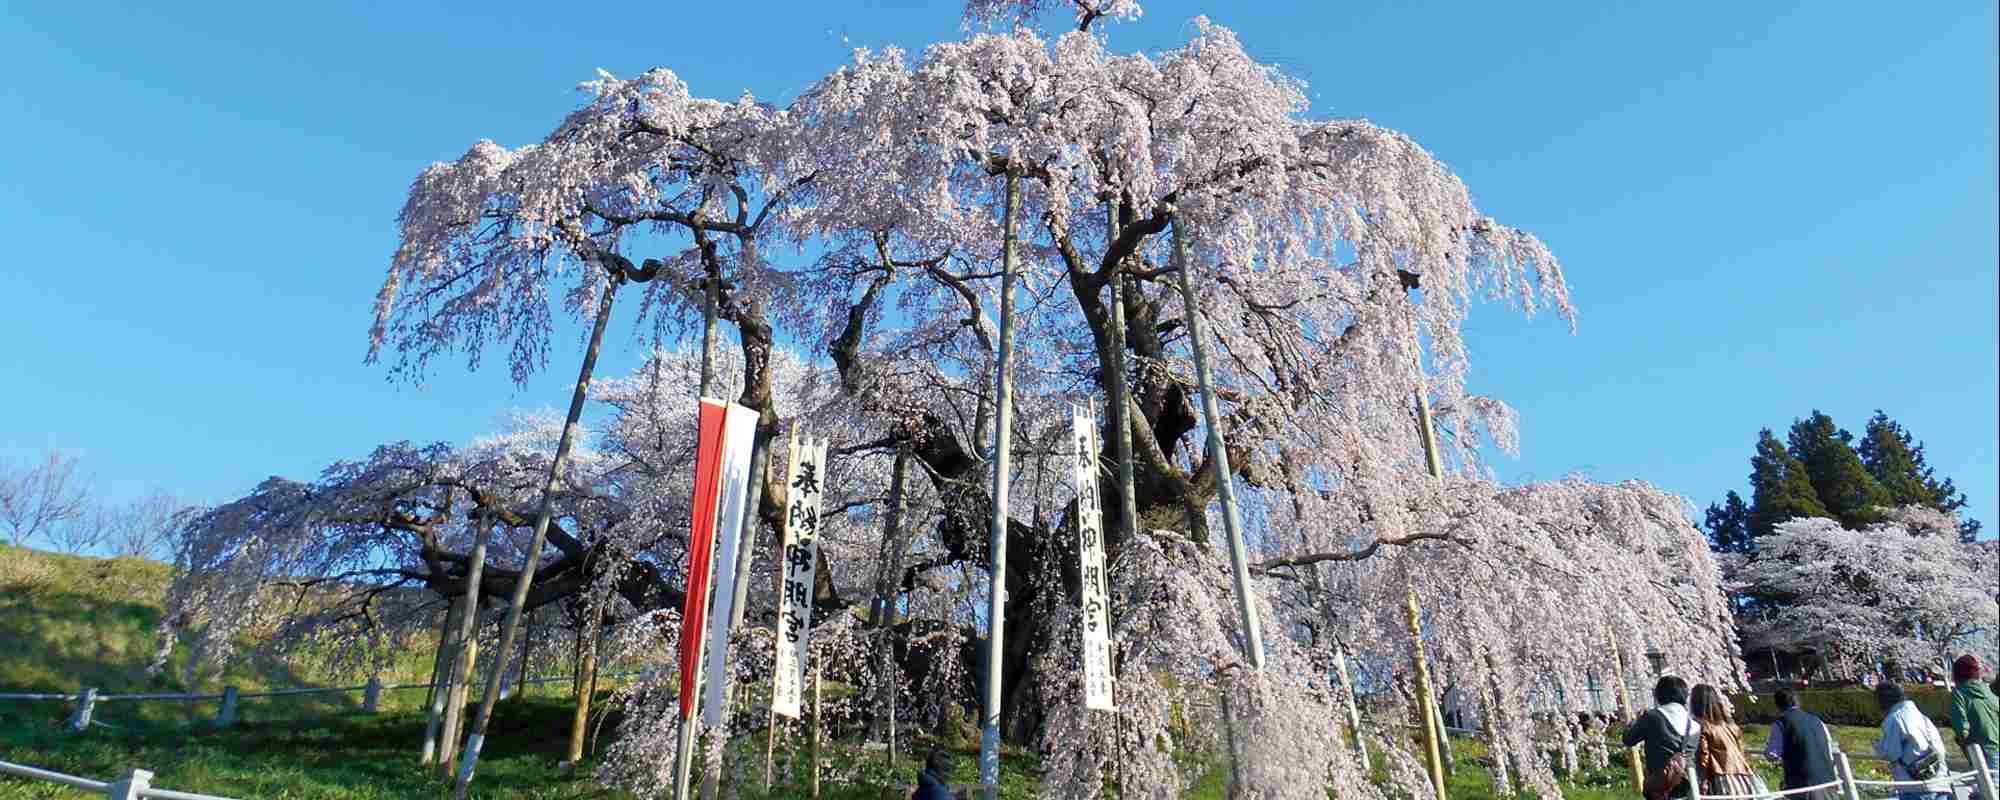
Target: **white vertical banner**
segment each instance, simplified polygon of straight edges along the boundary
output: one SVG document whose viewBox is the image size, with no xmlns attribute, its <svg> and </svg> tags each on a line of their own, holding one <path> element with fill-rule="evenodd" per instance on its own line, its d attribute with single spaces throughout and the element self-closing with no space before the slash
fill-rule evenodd
<svg viewBox="0 0 2000 800">
<path fill-rule="evenodd" d="M 713 562 L 714 578 L 709 589 L 713 600 L 709 615 L 706 673 L 707 685 L 704 723 L 710 726 L 723 725 L 730 633 L 728 621 L 732 611 L 735 581 L 744 577 L 735 575 L 735 565 L 743 527 L 748 514 L 747 503 L 751 462 L 758 411 L 731 402 L 724 424 L 722 461 L 720 480 L 717 538 L 721 546 Z"/>
<path fill-rule="evenodd" d="M 787 473 L 788 505 L 783 524 L 782 573 L 784 577 L 780 594 L 772 713 L 794 719 L 800 719 L 803 669 L 809 658 L 809 640 L 817 573 L 817 539 L 827 445 L 825 439 L 800 441 L 795 438 L 791 446 L 790 465 Z"/>
<path fill-rule="evenodd" d="M 1077 493 L 1079 573 L 1081 577 L 1080 612 L 1082 628 L 1082 655 L 1086 708 L 1114 712 L 1116 708 L 1113 697 L 1109 631 L 1107 578 L 1104 567 L 1104 545 L 1101 527 L 1101 499 L 1098 489 L 1099 446 L 1096 431 L 1094 407 L 1072 405 L 1074 472 Z"/>
</svg>

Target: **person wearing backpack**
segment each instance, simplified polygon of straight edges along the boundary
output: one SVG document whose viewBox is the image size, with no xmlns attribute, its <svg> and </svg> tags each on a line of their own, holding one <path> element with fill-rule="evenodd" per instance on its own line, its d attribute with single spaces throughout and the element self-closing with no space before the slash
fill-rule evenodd
<svg viewBox="0 0 2000 800">
<path fill-rule="evenodd" d="M 1839 751 L 1838 745 L 1820 718 L 1798 707 L 1797 696 L 1791 688 L 1780 688 L 1775 694 L 1774 701 L 1782 716 L 1773 723 L 1764 753 L 1767 758 L 1781 762 L 1783 775 L 1781 790 L 1791 790 L 1827 784 L 1836 780 L 1833 755 Z M 1825 788 L 1809 793 L 1787 796 L 1798 800 L 1838 800 L 1838 791 L 1834 788 Z"/>
<path fill-rule="evenodd" d="M 1969 745 L 1978 745 L 1983 752 L 1986 770 L 2000 772 L 2000 703 L 1990 689 L 1981 682 L 1982 665 L 1976 655 L 1966 654 L 1954 661 L 1951 723 L 1957 744 L 1970 755 Z M 1983 798 L 1983 800 L 2000 800 L 1995 798 Z"/>
<path fill-rule="evenodd" d="M 1643 745 L 1644 777 L 1643 793 L 1648 800 L 1691 797 L 1692 764 L 1701 728 L 1688 709 L 1689 687 L 1683 679 L 1669 675 L 1659 679 L 1653 691 L 1656 707 L 1647 711 L 1627 726 L 1622 738 L 1625 748 Z"/>
<path fill-rule="evenodd" d="M 1946 775 L 1945 750 L 1942 737 L 1937 728 L 1905 694 L 1900 685 L 1886 681 L 1876 689 L 1876 698 L 1885 713 L 1881 737 L 1875 745 L 1876 754 L 1891 763 L 1893 779 L 1897 781 L 1926 781 Z M 1950 792 L 1924 788 L 1901 790 L 1898 795 L 1899 800 L 1951 800 Z"/>
</svg>

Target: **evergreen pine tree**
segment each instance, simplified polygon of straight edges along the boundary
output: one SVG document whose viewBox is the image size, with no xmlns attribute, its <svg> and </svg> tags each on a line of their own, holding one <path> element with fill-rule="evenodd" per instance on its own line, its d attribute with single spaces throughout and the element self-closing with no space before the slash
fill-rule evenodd
<svg viewBox="0 0 2000 800">
<path fill-rule="evenodd" d="M 1915 441 L 1909 432 L 1879 409 L 1869 422 L 1857 448 L 1858 454 L 1868 472 L 1887 492 L 1894 505 L 1922 505 L 1956 514 L 1968 501 L 1948 477 L 1940 481 L 1925 460 L 1923 444 Z M 1962 541 L 1971 542 L 1982 525 L 1976 520 L 1963 520 L 1959 526 Z"/>
<path fill-rule="evenodd" d="M 1748 553 L 1754 551 L 1754 544 L 1751 534 L 1751 513 L 1749 507 L 1737 492 L 1730 490 L 1721 504 L 1712 503 L 1706 511 L 1703 527 L 1710 541 L 1711 547 L 1716 552 Z"/>
<path fill-rule="evenodd" d="M 1867 470 L 1851 445 L 1853 435 L 1839 428 L 1828 415 L 1816 410 L 1808 417 L 1795 422 L 1788 433 L 1790 456 L 1802 464 L 1818 499 L 1833 518 L 1847 528 L 1856 529 L 1882 519 L 1880 509 L 1891 504 L 1891 495 Z"/>
<path fill-rule="evenodd" d="M 1755 454 L 1751 460 L 1753 471 L 1750 476 L 1752 491 L 1751 506 L 1748 516 L 1751 535 L 1757 537 L 1768 536 L 1779 522 L 1798 517 L 1826 517 L 1830 515 L 1818 497 L 1804 465 L 1789 452 L 1767 427 L 1761 431 Z"/>
</svg>

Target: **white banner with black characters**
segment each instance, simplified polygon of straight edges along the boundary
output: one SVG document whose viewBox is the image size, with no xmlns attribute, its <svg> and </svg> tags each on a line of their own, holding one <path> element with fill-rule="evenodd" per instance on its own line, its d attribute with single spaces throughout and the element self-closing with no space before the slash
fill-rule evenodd
<svg viewBox="0 0 2000 800">
<path fill-rule="evenodd" d="M 790 465 L 787 472 L 788 506 L 783 523 L 782 588 L 780 593 L 772 711 L 776 714 L 795 719 L 800 718 L 804 666 L 809 660 L 809 639 L 816 583 L 817 539 L 827 445 L 826 439 L 800 441 L 796 436 L 791 444 Z"/>
<path fill-rule="evenodd" d="M 1099 451 L 1094 408 L 1072 405 L 1074 468 L 1077 497 L 1079 548 L 1079 567 L 1081 578 L 1080 612 L 1082 628 L 1082 654 L 1086 707 L 1090 709 L 1116 711 L 1112 688 L 1107 581 L 1104 566 L 1104 545 L 1101 527 L 1101 500 L 1098 489 Z"/>
</svg>

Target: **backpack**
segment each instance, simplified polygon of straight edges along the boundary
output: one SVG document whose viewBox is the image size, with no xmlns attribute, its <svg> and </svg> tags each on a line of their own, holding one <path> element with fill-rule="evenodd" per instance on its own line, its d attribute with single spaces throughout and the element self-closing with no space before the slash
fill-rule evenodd
<svg viewBox="0 0 2000 800">
<path fill-rule="evenodd" d="M 1928 746 L 1928 739 L 1923 735 L 1923 731 L 1910 731 L 1905 736 L 1914 735 L 1915 742 L 1925 747 L 1925 751 L 1906 764 L 1898 759 L 1898 764 L 1904 767 L 1913 780 L 1921 780 L 1926 781 L 1943 776 L 1946 768 L 1940 749 Z M 1923 725 L 1930 726 L 1928 719 L 1924 719 Z"/>
<path fill-rule="evenodd" d="M 1910 763 L 1904 765 L 1913 779 L 1926 781 L 1942 776 L 1944 765 L 1939 751 L 1935 749 L 1930 749 Z"/>
<path fill-rule="evenodd" d="M 1687 739 L 1691 736 L 1694 723 L 1691 713 L 1687 725 L 1680 738 L 1679 746 L 1660 771 L 1647 773 L 1642 789 L 1646 800 L 1667 800 L 1689 777 L 1689 767 L 1687 749 Z M 1662 713 L 1662 720 L 1666 723 L 1666 716 Z"/>
</svg>

